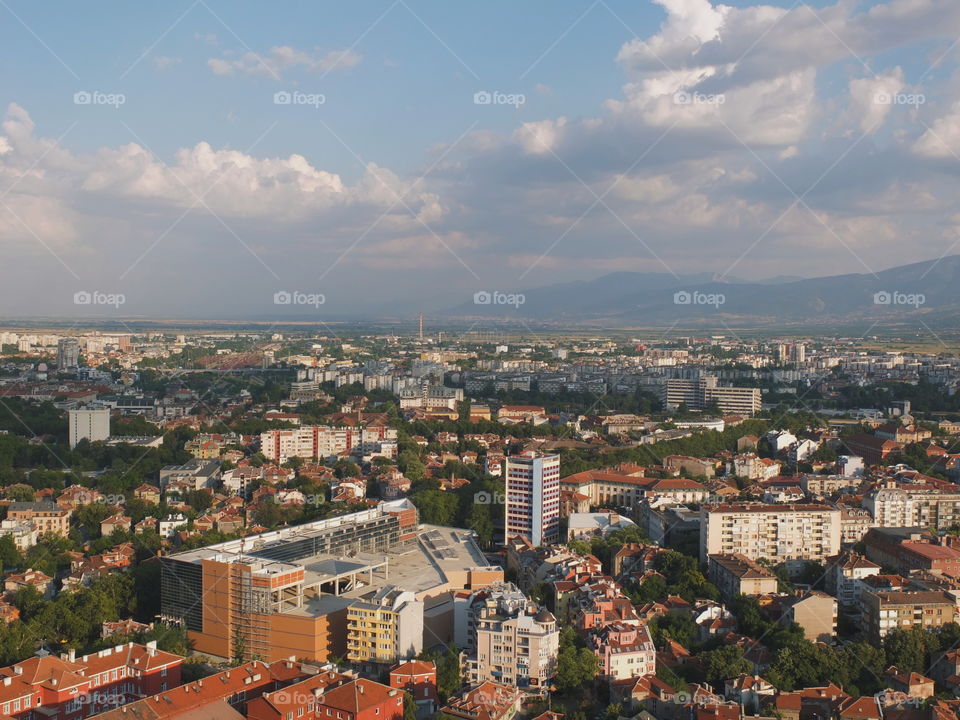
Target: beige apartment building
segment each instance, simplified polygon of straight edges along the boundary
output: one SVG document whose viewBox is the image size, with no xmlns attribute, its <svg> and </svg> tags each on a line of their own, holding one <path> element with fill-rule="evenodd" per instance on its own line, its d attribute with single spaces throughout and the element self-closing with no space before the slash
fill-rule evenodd
<svg viewBox="0 0 960 720">
<path fill-rule="evenodd" d="M 831 642 L 836 635 L 838 618 L 838 604 L 835 598 L 822 592 L 814 591 L 799 591 L 796 595 L 787 599 L 781 618 L 781 623 L 787 626 L 795 623 L 801 627 L 807 640 L 814 642 Z"/>
<path fill-rule="evenodd" d="M 767 559 L 771 564 L 787 563 L 788 567 L 807 560 L 822 563 L 827 557 L 839 554 L 841 539 L 841 510 L 824 505 L 744 503 L 727 503 L 705 506 L 701 509 L 700 560 L 706 563 L 708 556 L 716 554 L 740 554 L 752 560 Z"/>
<path fill-rule="evenodd" d="M 16 501 L 9 504 L 7 512 L 7 519 L 15 521 L 32 523 L 41 534 L 52 533 L 64 538 L 68 536 L 70 528 L 71 509 L 62 507 L 52 502 L 24 502 Z"/>
<path fill-rule="evenodd" d="M 466 615 L 468 627 L 468 647 L 461 657 L 466 684 L 473 686 L 489 681 L 506 684 L 533 694 L 545 693 L 555 672 L 559 645 L 559 631 L 556 619 L 550 612 L 527 599 L 513 583 L 496 583 L 472 596 Z"/>
<path fill-rule="evenodd" d="M 714 554 L 708 556 L 708 576 L 711 582 L 718 587 L 724 599 L 729 601 L 739 594 L 753 596 L 776 593 L 778 588 L 776 576 L 770 571 L 742 554 Z"/>
</svg>

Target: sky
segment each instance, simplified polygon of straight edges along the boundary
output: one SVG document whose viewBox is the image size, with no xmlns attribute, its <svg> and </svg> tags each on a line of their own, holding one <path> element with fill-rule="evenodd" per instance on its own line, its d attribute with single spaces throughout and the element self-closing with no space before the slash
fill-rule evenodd
<svg viewBox="0 0 960 720">
<path fill-rule="evenodd" d="M 609 0 L 458 3 L 436 0 L 376 0 L 360 3 L 181 0 L 159 3 L 0 0 L 0 316 L 240 318 L 388 316 L 438 312 L 470 301 L 476 291 L 508 293 L 615 272 L 712 273 L 729 280 L 876 272 L 888 267 L 960 253 L 960 65 L 960 4 L 953 0 L 809 1 Z"/>
</svg>

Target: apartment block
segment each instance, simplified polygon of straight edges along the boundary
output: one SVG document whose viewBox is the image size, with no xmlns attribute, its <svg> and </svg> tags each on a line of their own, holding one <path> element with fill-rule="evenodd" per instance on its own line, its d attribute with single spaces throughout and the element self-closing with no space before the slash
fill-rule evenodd
<svg viewBox="0 0 960 720">
<path fill-rule="evenodd" d="M 82 440 L 85 439 L 91 442 L 104 441 L 110 437 L 110 410 L 106 408 L 85 408 L 85 409 L 68 410 L 69 442 L 72 449 Z"/>
<path fill-rule="evenodd" d="M 852 551 L 848 551 L 838 556 L 828 558 L 825 577 L 825 587 L 828 593 L 836 597 L 841 607 L 848 609 L 858 607 L 862 585 L 859 581 L 880 573 L 881 567 L 864 556 Z"/>
<path fill-rule="evenodd" d="M 708 576 L 711 582 L 718 587 L 724 599 L 729 602 L 739 594 L 753 596 L 776 593 L 778 588 L 776 576 L 770 571 L 742 554 L 713 554 L 708 556 Z"/>
<path fill-rule="evenodd" d="M 7 519 L 19 523 L 30 523 L 37 529 L 41 536 L 47 533 L 52 533 L 61 537 L 67 537 L 69 533 L 72 510 L 49 501 L 33 502 L 14 501 L 9 504 L 7 510 Z"/>
<path fill-rule="evenodd" d="M 550 680 L 555 675 L 559 641 L 559 631 L 555 617 L 548 611 L 531 602 L 514 584 L 500 582 L 476 593 L 470 598 L 465 618 L 467 625 L 467 647 L 461 656 L 464 679 L 468 685 L 475 686 L 488 681 L 505 684 L 537 695 L 547 691 Z"/>
<path fill-rule="evenodd" d="M 385 425 L 373 424 L 366 427 L 350 427 L 304 426 L 292 429 L 275 429 L 261 433 L 260 438 L 261 451 L 269 460 L 282 463 L 294 457 L 321 459 L 349 454 L 360 456 L 369 455 L 381 455 L 392 457 L 396 455 L 396 430 Z"/>
<path fill-rule="evenodd" d="M 954 622 L 957 616 L 957 601 L 952 593 L 941 591 L 907 591 L 879 592 L 864 591 L 861 596 L 863 628 L 871 638 L 880 640 L 895 629 L 908 629 L 917 627 L 928 630 L 934 630 L 947 623 Z"/>
<path fill-rule="evenodd" d="M 505 530 L 507 539 L 519 536 L 525 537 L 535 546 L 554 544 L 560 541 L 560 459 L 558 455 L 548 455 L 531 452 L 520 455 L 507 457 L 505 471 Z"/>
<path fill-rule="evenodd" d="M 708 375 L 695 380 L 679 379 L 667 379 L 661 390 L 661 396 L 667 408 L 676 409 L 682 404 L 692 410 L 702 410 L 715 402 L 724 414 L 733 414 L 751 416 L 759 412 L 762 408 L 761 391 L 757 388 L 724 387 L 719 385 L 717 377 Z"/>
<path fill-rule="evenodd" d="M 390 585 L 379 589 L 371 598 L 352 602 L 347 609 L 347 659 L 352 663 L 363 665 L 374 665 L 392 664 L 418 654 L 423 648 L 423 603 L 417 600 L 415 594 Z"/>
<path fill-rule="evenodd" d="M 940 530 L 946 529 L 960 522 L 960 493 L 942 489 L 941 487 L 924 483 L 898 483 L 891 480 L 870 492 L 864 497 L 863 505 L 872 513 L 876 527 L 933 527 Z"/>
<path fill-rule="evenodd" d="M 724 503 L 701 507 L 700 548 L 701 561 L 705 562 L 710 554 L 741 554 L 752 560 L 766 559 L 774 564 L 785 563 L 790 567 L 798 565 L 799 561 L 809 560 L 822 563 L 827 557 L 838 554 L 840 549 L 841 525 L 840 510 L 824 505 L 741 503 Z"/>
</svg>

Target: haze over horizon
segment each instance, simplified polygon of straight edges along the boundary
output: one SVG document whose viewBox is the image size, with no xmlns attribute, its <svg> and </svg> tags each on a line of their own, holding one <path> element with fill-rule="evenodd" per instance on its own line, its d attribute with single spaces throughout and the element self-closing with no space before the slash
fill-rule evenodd
<svg viewBox="0 0 960 720">
<path fill-rule="evenodd" d="M 63 2 L 36 4 L 13 0 L 0 4 L 0 115 L 0 308 L 6 317 L 49 316 L 260 318 L 288 311 L 281 298 L 323 296 L 323 302 L 292 309 L 329 317 L 392 315 L 468 304 L 476 291 L 516 292 L 623 271 L 673 274 L 713 273 L 728 281 L 867 273 L 958 254 L 960 219 L 955 209 L 960 161 L 960 5 L 949 0 L 785 1 L 609 0 L 563 6 L 540 0 L 518 7 L 504 2 L 454 7 L 430 0 L 398 0 L 347 7 L 300 2 L 282 6 L 195 0 L 146 7 L 106 1 L 94 11 Z"/>
</svg>

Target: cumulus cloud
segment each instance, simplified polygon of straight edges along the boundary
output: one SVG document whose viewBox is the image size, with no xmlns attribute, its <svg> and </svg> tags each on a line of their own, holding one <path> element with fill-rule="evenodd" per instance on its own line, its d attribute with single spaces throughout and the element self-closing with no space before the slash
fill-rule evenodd
<svg viewBox="0 0 960 720">
<path fill-rule="evenodd" d="M 275 46 L 263 55 L 252 52 L 247 52 L 238 57 L 223 56 L 218 58 L 212 58 L 207 61 L 208 66 L 214 74 L 227 76 L 237 74 L 281 77 L 286 70 L 297 69 L 313 73 L 326 73 L 336 70 L 343 70 L 356 66 L 363 57 L 352 50 L 333 50 L 325 52 L 315 51 L 313 53 L 288 46 Z"/>
</svg>

